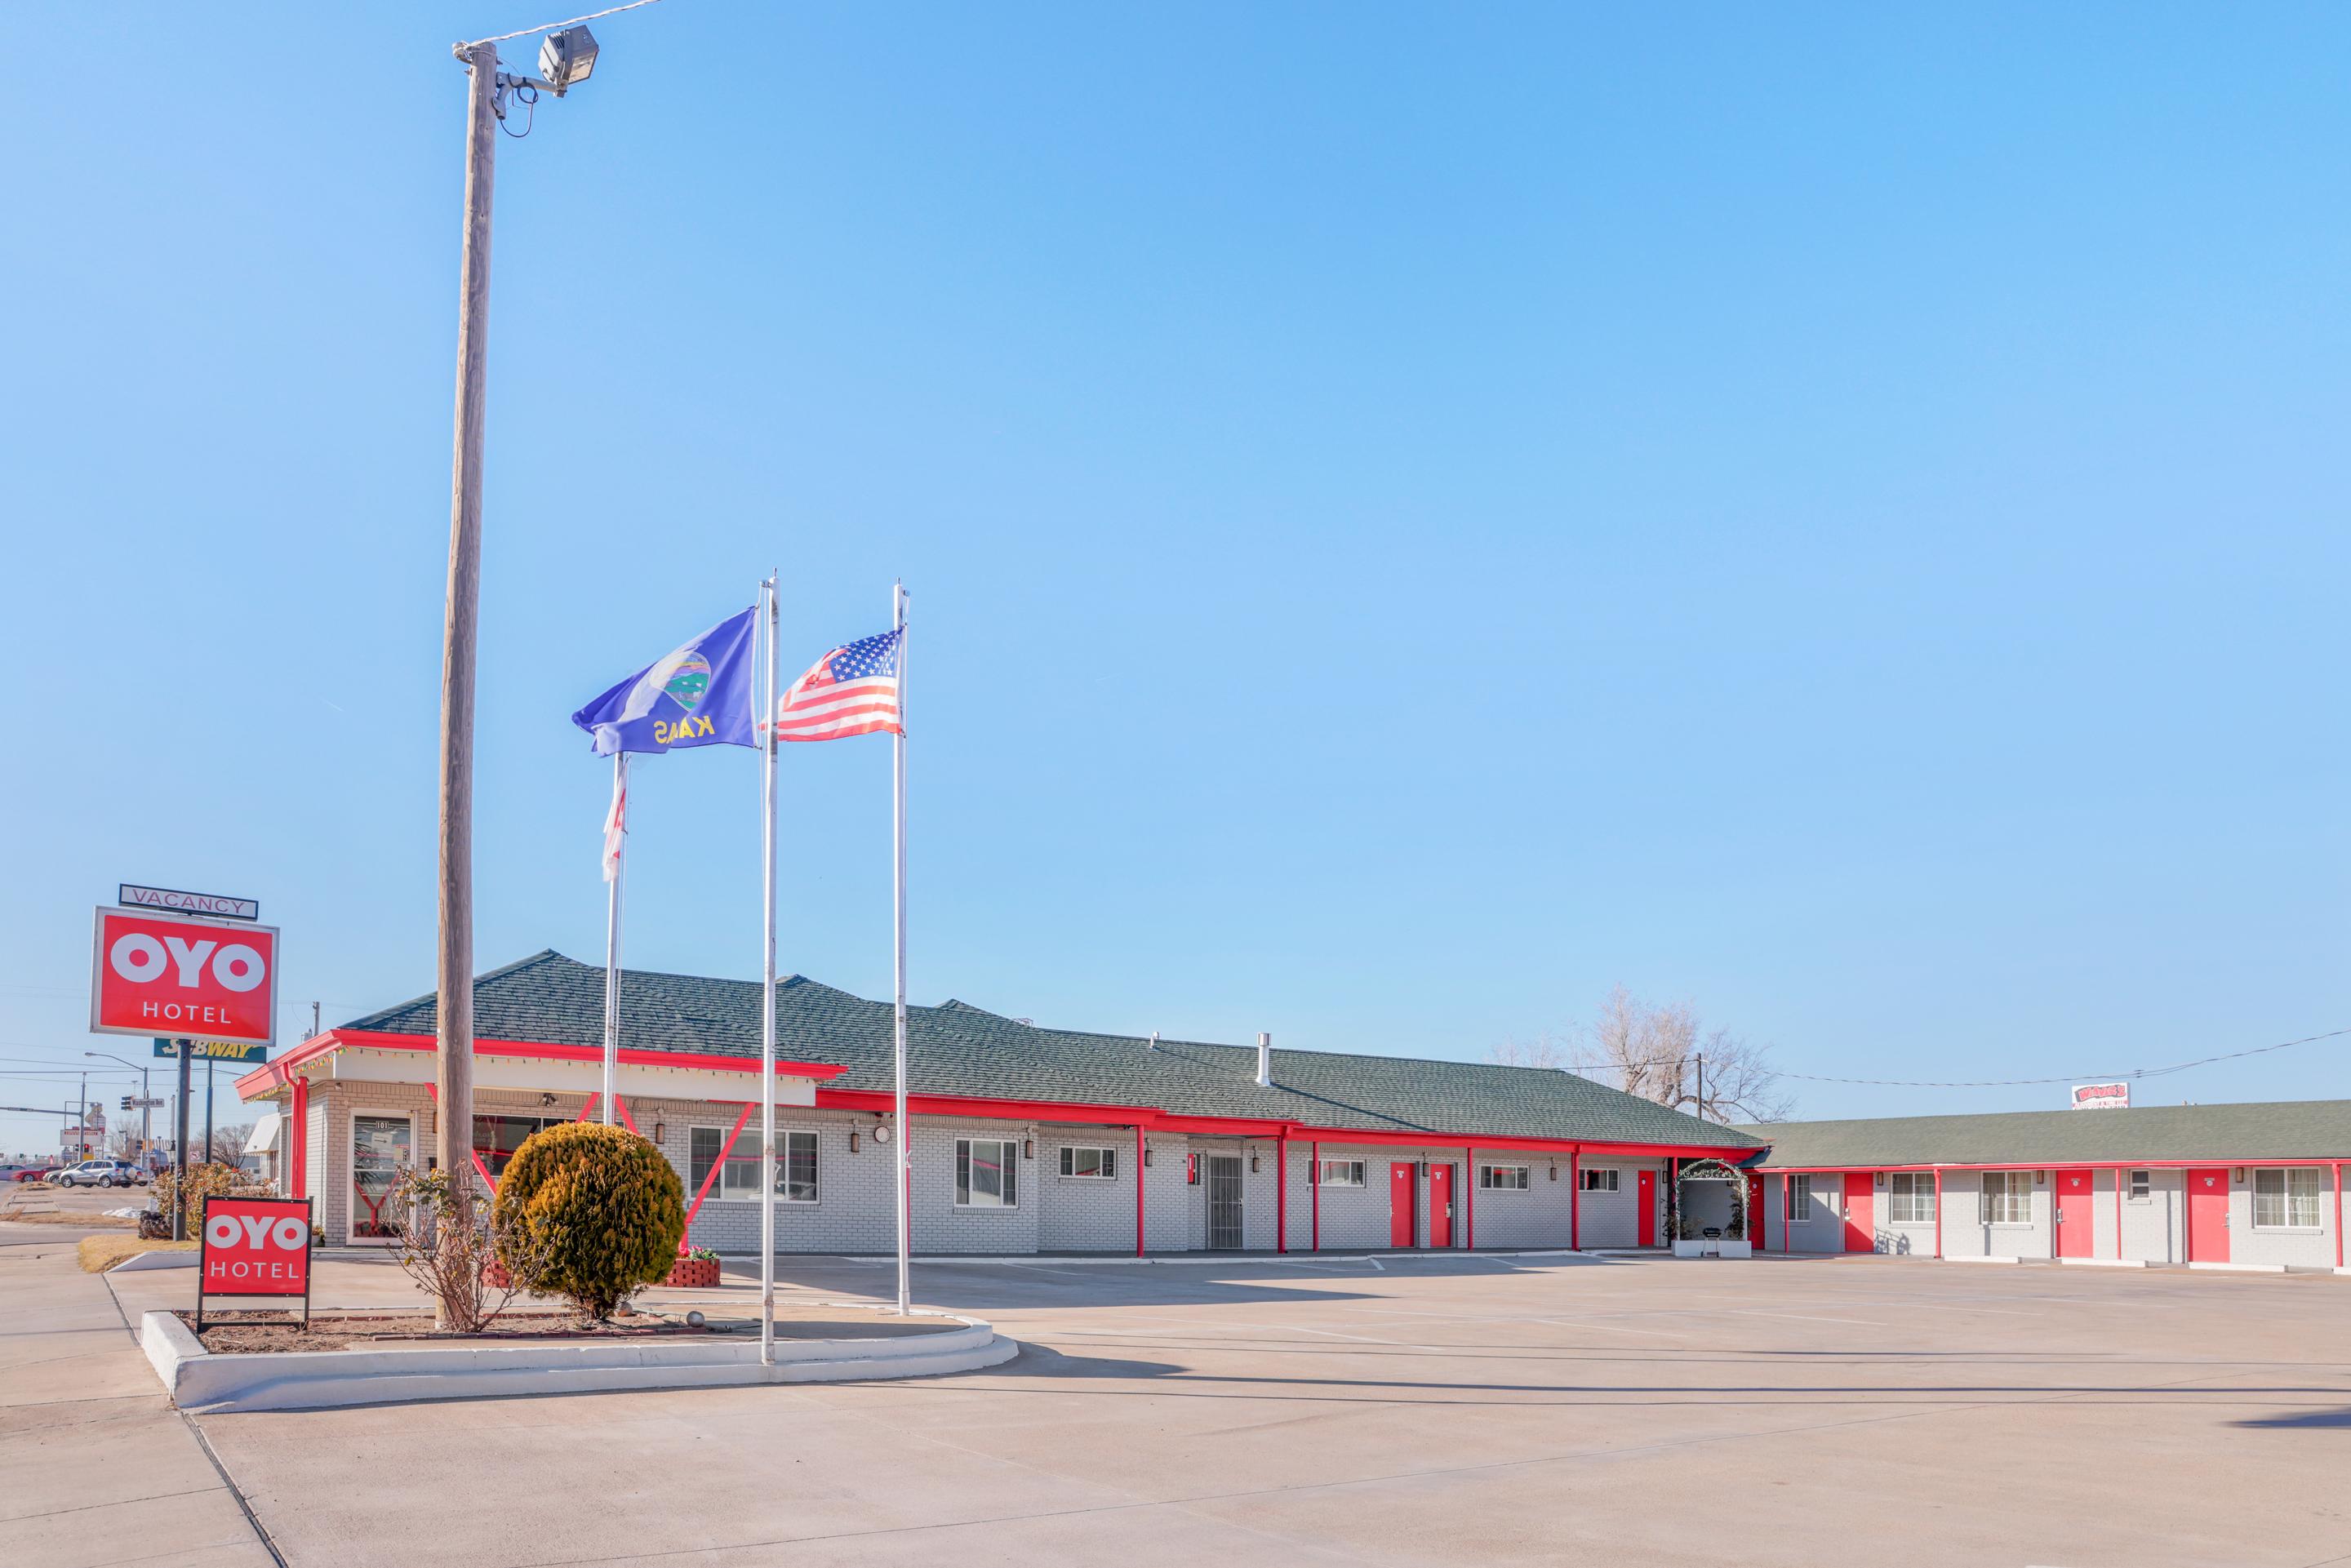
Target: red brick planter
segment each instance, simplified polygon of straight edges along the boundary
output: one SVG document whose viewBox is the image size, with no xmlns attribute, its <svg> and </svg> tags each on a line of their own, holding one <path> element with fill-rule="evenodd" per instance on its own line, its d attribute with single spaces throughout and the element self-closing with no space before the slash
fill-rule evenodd
<svg viewBox="0 0 2351 1568">
<path fill-rule="evenodd" d="M 664 1281 L 666 1287 L 679 1289 L 714 1289 L 719 1284 L 721 1266 L 719 1260 L 679 1258 L 674 1263 Z"/>
</svg>

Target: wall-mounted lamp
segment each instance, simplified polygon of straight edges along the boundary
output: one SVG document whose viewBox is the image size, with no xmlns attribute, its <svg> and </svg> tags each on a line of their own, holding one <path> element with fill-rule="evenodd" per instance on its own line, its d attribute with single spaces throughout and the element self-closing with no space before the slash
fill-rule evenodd
<svg viewBox="0 0 2351 1568">
<path fill-rule="evenodd" d="M 1880 1190 L 1885 1189 L 1887 1185 L 1887 1173 L 1881 1171 L 1875 1174 L 1874 1186 Z"/>
<path fill-rule="evenodd" d="M 1555 1161 L 1551 1164 L 1549 1171 L 1549 1179 L 1554 1183 L 1558 1178 L 1558 1170 Z"/>
<path fill-rule="evenodd" d="M 657 1145 L 665 1140 L 665 1123 L 657 1119 L 653 1130 L 653 1140 Z"/>
<path fill-rule="evenodd" d="M 2034 1175 L 2034 1185 L 2039 1186 L 2045 1185 L 2048 1173 L 2044 1170 L 2035 1170 Z"/>
<path fill-rule="evenodd" d="M 2241 1185 L 2245 1178 L 2244 1167 L 2233 1167 L 2231 1173 L 2232 1183 Z"/>
<path fill-rule="evenodd" d="M 860 1135 L 857 1128 L 852 1127 L 849 1133 L 848 1141 L 849 1152 L 854 1155 L 860 1151 Z"/>
<path fill-rule="evenodd" d="M 1149 1167 L 1153 1164 L 1152 1152 L 1150 1145 L 1145 1142 L 1143 1152 L 1143 1163 L 1145 1167 Z"/>
<path fill-rule="evenodd" d="M 1249 1169 L 1252 1175 L 1259 1172 L 1259 1157 L 1256 1153 L 1252 1152 L 1249 1157 Z"/>
<path fill-rule="evenodd" d="M 1034 1159 L 1034 1138 L 1025 1138 L 1023 1142 L 1023 1159 Z"/>
</svg>

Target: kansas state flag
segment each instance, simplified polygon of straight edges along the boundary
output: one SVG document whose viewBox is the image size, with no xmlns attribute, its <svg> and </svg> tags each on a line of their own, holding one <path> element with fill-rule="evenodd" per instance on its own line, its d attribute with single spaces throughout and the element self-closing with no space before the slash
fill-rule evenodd
<svg viewBox="0 0 2351 1568">
<path fill-rule="evenodd" d="M 608 690 L 572 716 L 573 722 L 592 736 L 595 754 L 653 753 L 711 745 L 755 747 L 753 690 L 755 609 L 745 609 Z"/>
</svg>

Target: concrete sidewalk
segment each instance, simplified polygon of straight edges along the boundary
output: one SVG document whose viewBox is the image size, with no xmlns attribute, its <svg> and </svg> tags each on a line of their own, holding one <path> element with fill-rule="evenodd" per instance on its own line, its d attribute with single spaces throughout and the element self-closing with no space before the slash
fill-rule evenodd
<svg viewBox="0 0 2351 1568">
<path fill-rule="evenodd" d="M 72 1227 L 0 1224 L 0 1563 L 75 1568 L 162 1563 L 187 1568 L 266 1568 L 280 1561 L 264 1542 L 190 1426 L 168 1404 L 103 1278 L 80 1272 L 75 1255 L 82 1231 Z"/>
</svg>

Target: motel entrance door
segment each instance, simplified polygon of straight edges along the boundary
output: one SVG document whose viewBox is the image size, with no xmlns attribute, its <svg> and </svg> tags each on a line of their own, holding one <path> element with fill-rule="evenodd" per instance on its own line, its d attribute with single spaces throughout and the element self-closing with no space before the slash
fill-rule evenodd
<svg viewBox="0 0 2351 1568">
<path fill-rule="evenodd" d="M 1415 1246 L 1416 1191 L 1416 1166 L 1414 1162 L 1404 1161 L 1392 1163 L 1390 1186 L 1391 1199 L 1391 1248 L 1408 1249 Z"/>
<path fill-rule="evenodd" d="M 2225 1262 L 2231 1260 L 2229 1220 L 2230 1181 L 2227 1168 L 2191 1169 L 2186 1173 L 2188 1195 L 2188 1260 L 2193 1262 Z"/>
<path fill-rule="evenodd" d="M 2088 1170 L 2063 1170 L 2052 1173 L 2055 1194 L 2056 1254 L 2060 1259 L 2074 1258 L 2087 1259 L 2094 1256 L 2095 1177 Z"/>
<path fill-rule="evenodd" d="M 1207 1159 L 1207 1249 L 1214 1250 L 1238 1250 L 1243 1247 L 1242 1162 L 1238 1155 L 1209 1155 Z"/>
<path fill-rule="evenodd" d="M 359 1113 L 352 1115 L 351 1196 L 348 1239 L 354 1243 L 394 1244 L 396 1239 L 392 1228 L 402 1217 L 392 1211 L 392 1191 L 400 1177 L 413 1166 L 413 1123 L 409 1113 Z"/>
<path fill-rule="evenodd" d="M 1454 1206 L 1455 1167 L 1449 1163 L 1432 1163 L 1429 1166 L 1429 1247 L 1434 1248 L 1450 1248 L 1454 1246 Z"/>
</svg>

